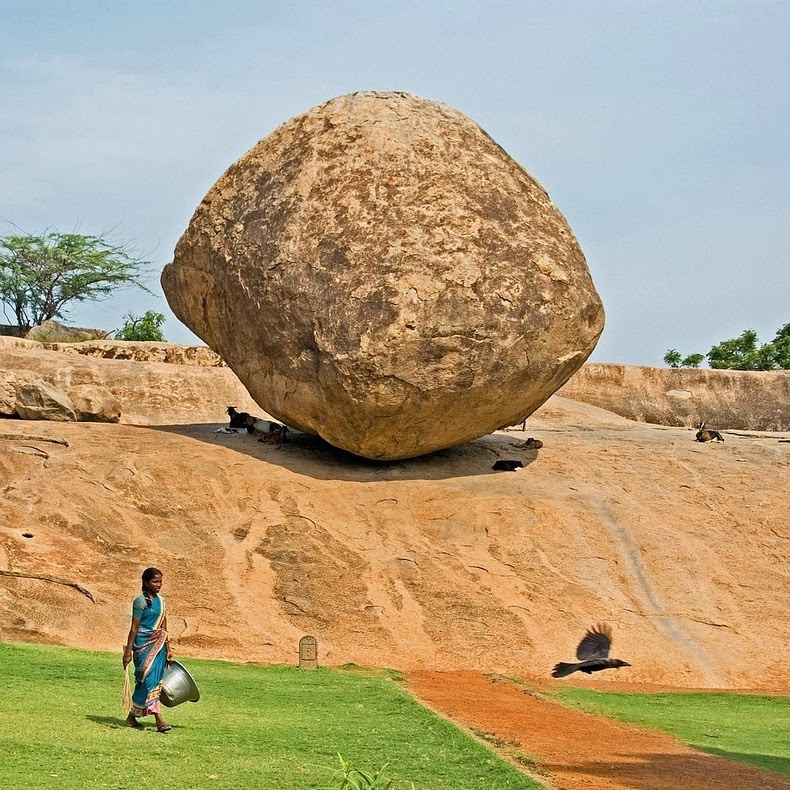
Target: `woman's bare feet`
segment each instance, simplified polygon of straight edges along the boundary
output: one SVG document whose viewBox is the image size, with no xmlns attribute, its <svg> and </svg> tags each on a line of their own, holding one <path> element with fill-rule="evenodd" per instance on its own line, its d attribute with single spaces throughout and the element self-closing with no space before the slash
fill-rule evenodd
<svg viewBox="0 0 790 790">
<path fill-rule="evenodd" d="M 163 733 L 169 732 L 173 728 L 163 720 L 159 713 L 154 714 L 158 732 Z"/>
<path fill-rule="evenodd" d="M 143 726 L 136 718 L 132 713 L 129 713 L 125 721 L 126 725 L 130 727 L 137 728 L 142 728 Z"/>
</svg>

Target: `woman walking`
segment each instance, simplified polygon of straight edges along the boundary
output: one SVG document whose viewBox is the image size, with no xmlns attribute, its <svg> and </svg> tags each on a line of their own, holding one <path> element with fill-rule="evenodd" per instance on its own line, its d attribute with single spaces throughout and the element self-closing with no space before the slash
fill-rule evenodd
<svg viewBox="0 0 790 790">
<path fill-rule="evenodd" d="M 130 661 L 134 661 L 136 683 L 132 697 L 132 706 L 125 723 L 129 726 L 141 729 L 142 725 L 136 717 L 151 715 L 155 717 L 158 732 L 165 733 L 172 729 L 162 718 L 160 712 L 160 696 L 162 676 L 173 657 L 168 638 L 166 612 L 164 599 L 159 595 L 162 585 L 162 572 L 155 568 L 147 568 L 142 575 L 142 594 L 134 599 L 131 626 L 123 656 L 124 672 Z"/>
</svg>

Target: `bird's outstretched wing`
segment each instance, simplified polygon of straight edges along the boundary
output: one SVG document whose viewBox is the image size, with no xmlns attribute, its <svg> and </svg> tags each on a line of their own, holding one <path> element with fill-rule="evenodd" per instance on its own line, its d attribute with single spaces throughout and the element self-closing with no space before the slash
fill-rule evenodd
<svg viewBox="0 0 790 790">
<path fill-rule="evenodd" d="M 606 624 L 598 624 L 587 631 L 577 647 L 576 656 L 582 661 L 595 658 L 608 658 L 611 642 L 611 628 Z"/>
</svg>

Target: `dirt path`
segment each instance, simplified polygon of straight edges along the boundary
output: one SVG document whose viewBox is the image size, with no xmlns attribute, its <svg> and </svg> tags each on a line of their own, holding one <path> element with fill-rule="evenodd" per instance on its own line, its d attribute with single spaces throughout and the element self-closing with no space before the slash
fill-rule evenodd
<svg viewBox="0 0 790 790">
<path fill-rule="evenodd" d="M 668 736 L 644 730 L 634 726 L 576 711 L 526 691 L 518 686 L 472 671 L 442 672 L 423 671 L 407 674 L 407 686 L 422 702 L 461 725 L 504 741 L 530 756 L 550 775 L 543 781 L 556 790 L 705 790 L 749 790 L 790 790 L 790 779 L 688 748 Z"/>
</svg>

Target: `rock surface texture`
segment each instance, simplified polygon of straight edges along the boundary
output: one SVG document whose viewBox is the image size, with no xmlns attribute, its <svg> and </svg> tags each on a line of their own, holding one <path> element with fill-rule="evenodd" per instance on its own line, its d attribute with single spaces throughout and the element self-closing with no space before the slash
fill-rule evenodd
<svg viewBox="0 0 790 790">
<path fill-rule="evenodd" d="M 117 397 L 110 391 L 104 387 L 92 384 L 83 384 L 73 387 L 69 394 L 72 401 L 78 421 L 87 422 L 108 422 L 115 423 L 119 422 L 121 414 L 121 404 Z"/>
<path fill-rule="evenodd" d="M 556 395 L 530 418 L 530 433 L 546 441 L 539 451 L 513 447 L 528 435 L 500 432 L 443 452 L 384 466 L 338 452 L 315 437 L 297 433 L 279 450 L 247 434 L 216 434 L 214 425 L 196 424 L 153 428 L 120 424 L 4 421 L 0 427 L 0 641 L 37 641 L 115 651 L 129 627 L 129 603 L 139 592 L 140 573 L 154 558 L 166 568 L 168 628 L 179 656 L 295 665 L 299 639 L 307 633 L 318 638 L 320 664 L 439 670 L 465 669 L 547 681 L 553 663 L 573 653 L 581 628 L 612 617 L 617 654 L 634 666 L 579 679 L 582 684 L 659 683 L 675 686 L 790 691 L 787 668 L 790 532 L 787 481 L 790 477 L 790 446 L 770 437 L 727 436 L 725 443 L 699 444 L 692 430 L 642 425 Z M 514 475 L 491 471 L 497 457 L 522 459 L 525 468 Z M 701 785 L 629 784 L 629 788 L 694 788 Z M 218 377 L 229 369 L 191 367 L 191 372 Z M 114 367 L 122 362 L 74 359 Z M 590 788 L 582 781 L 561 787 Z M 713 787 L 758 787 L 733 783 Z"/>
<path fill-rule="evenodd" d="M 23 420 L 72 421 L 77 420 L 74 404 L 66 393 L 44 380 L 38 379 L 20 384 L 16 389 L 16 412 Z"/>
<path fill-rule="evenodd" d="M 638 367 L 614 364 L 587 364 L 561 390 L 563 396 L 591 404 L 636 421 L 691 428 L 701 419 L 714 429 L 774 431 L 790 431 L 790 371 L 744 371 L 686 368 L 662 368 Z"/>
<path fill-rule="evenodd" d="M 226 361 L 262 408 L 275 418 L 361 456 L 385 460 L 412 457 L 467 441 L 521 420 L 536 409 L 579 368 L 592 351 L 603 328 L 603 310 L 580 249 L 568 225 L 542 187 L 469 118 L 444 105 L 402 93 L 357 93 L 334 99 L 284 124 L 229 168 L 200 204 L 161 279 L 174 313 Z"/>
<path fill-rule="evenodd" d="M 42 344 L 32 341 L 0 337 L 0 418 L 22 416 L 17 410 L 17 389 L 39 378 L 68 396 L 83 413 L 79 421 L 115 421 L 115 410 L 120 407 L 120 422 L 147 426 L 212 422 L 227 425 L 226 407 L 230 405 L 265 418 L 238 379 L 227 366 L 207 365 L 198 349 L 182 346 L 181 352 L 168 355 L 176 364 L 163 364 L 158 343 L 151 343 L 150 361 L 145 361 L 145 343 L 136 343 L 133 359 L 123 358 L 127 344 L 119 340 L 116 358 L 109 352 L 99 358 L 73 352 L 64 344 Z M 107 393 L 92 404 L 83 397 L 86 393 L 98 394 L 92 387 Z M 98 413 L 91 410 L 103 403 Z"/>
</svg>

